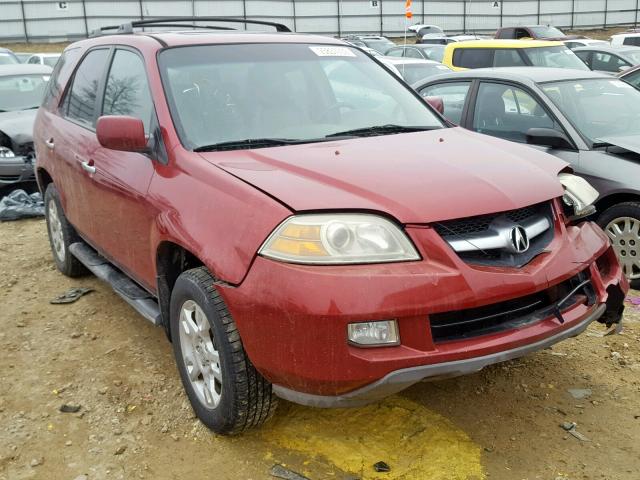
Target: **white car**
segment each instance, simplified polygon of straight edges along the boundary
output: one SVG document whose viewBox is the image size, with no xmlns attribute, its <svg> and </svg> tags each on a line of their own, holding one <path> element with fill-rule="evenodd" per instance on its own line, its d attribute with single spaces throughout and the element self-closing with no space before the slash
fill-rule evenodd
<svg viewBox="0 0 640 480">
<path fill-rule="evenodd" d="M 609 43 L 603 40 L 589 39 L 573 39 L 569 40 L 562 41 L 568 48 L 572 50 L 576 48 L 584 47 L 589 46 L 601 46 L 606 45 Z"/>
<path fill-rule="evenodd" d="M 434 25 L 424 24 L 416 24 L 408 27 L 408 31 L 414 32 L 417 37 L 422 37 L 425 35 L 431 35 L 446 36 L 442 28 L 438 26 Z"/>
<path fill-rule="evenodd" d="M 49 66 L 53 68 L 56 64 L 61 54 L 57 53 L 37 53 L 31 55 L 25 63 L 30 64 L 45 65 Z"/>
<path fill-rule="evenodd" d="M 610 38 L 610 42 L 611 46 L 640 46 L 640 33 L 622 33 L 620 34 L 612 35 Z"/>
<path fill-rule="evenodd" d="M 410 85 L 433 76 L 451 72 L 448 67 L 436 61 L 412 58 L 390 57 L 382 57 L 378 59 L 386 66 L 396 73 Z"/>
</svg>

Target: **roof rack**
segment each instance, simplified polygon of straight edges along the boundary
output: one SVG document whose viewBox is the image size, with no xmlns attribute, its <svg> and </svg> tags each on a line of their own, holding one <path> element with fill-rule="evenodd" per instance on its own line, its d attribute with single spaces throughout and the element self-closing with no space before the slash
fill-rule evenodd
<svg viewBox="0 0 640 480">
<path fill-rule="evenodd" d="M 129 34 L 134 33 L 134 28 L 157 27 L 194 28 L 213 30 L 236 30 L 235 28 L 211 25 L 196 25 L 195 23 L 185 24 L 175 22 L 212 22 L 235 23 L 270 26 L 275 28 L 277 32 L 292 32 L 287 26 L 279 23 L 264 21 L 239 18 L 213 17 L 171 17 L 169 18 L 160 18 L 126 22 L 122 24 L 102 27 L 91 32 L 90 37 L 95 37 L 111 33 L 120 34 Z"/>
</svg>

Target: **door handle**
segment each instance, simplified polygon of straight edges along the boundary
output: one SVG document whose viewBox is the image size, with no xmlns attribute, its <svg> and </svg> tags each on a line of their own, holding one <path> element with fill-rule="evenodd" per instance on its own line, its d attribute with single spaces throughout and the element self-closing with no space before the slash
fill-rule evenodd
<svg viewBox="0 0 640 480">
<path fill-rule="evenodd" d="M 51 137 L 50 139 L 46 140 L 45 143 L 48 148 L 52 150 L 53 150 L 55 146 L 53 137 L 52 139 Z"/>
<path fill-rule="evenodd" d="M 93 174 L 96 172 L 96 168 L 89 163 L 91 162 L 85 161 L 81 161 L 81 167 L 86 171 L 89 173 Z"/>
</svg>

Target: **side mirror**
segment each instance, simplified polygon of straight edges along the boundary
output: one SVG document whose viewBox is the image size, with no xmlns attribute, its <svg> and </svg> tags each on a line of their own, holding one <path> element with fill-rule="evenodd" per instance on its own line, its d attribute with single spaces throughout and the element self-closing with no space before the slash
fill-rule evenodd
<svg viewBox="0 0 640 480">
<path fill-rule="evenodd" d="M 147 145 L 148 141 L 144 129 L 144 125 L 141 119 L 128 116 L 102 116 L 97 120 L 96 132 L 99 143 L 104 147 L 113 150 L 135 152 L 146 152 L 148 149 Z"/>
<path fill-rule="evenodd" d="M 424 97 L 425 101 L 436 110 L 441 114 L 444 115 L 444 105 L 443 100 L 441 97 L 431 96 L 426 96 L 428 97 Z"/>
<path fill-rule="evenodd" d="M 556 130 L 548 128 L 530 128 L 526 133 L 526 140 L 528 144 L 546 146 L 553 148 L 565 148 L 572 149 L 573 145 L 572 144 L 565 134 Z"/>
</svg>

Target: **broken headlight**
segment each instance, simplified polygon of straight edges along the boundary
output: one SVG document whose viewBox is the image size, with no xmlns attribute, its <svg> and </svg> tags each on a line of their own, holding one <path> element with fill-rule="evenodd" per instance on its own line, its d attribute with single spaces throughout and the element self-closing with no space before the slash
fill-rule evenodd
<svg viewBox="0 0 640 480">
<path fill-rule="evenodd" d="M 594 214 L 596 210 L 593 204 L 599 195 L 598 191 L 593 188 L 586 180 L 578 176 L 566 173 L 560 173 L 558 178 L 564 189 L 564 193 L 562 199 L 564 204 L 572 210 L 573 214 L 569 216 L 569 220 L 574 220 Z"/>
</svg>

